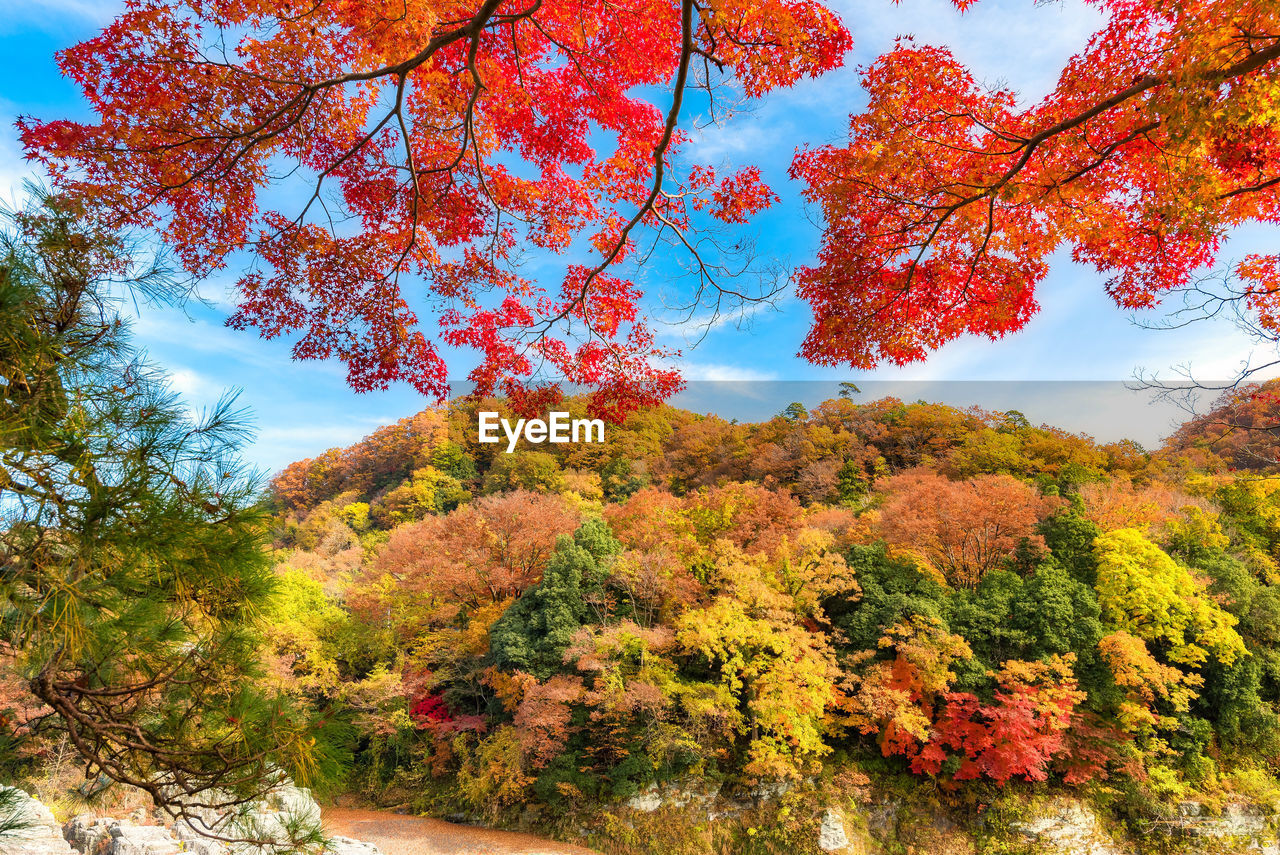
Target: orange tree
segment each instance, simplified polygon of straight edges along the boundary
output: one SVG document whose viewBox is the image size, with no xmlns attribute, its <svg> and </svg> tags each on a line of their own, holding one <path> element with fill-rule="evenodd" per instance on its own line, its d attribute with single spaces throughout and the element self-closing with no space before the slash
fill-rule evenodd
<svg viewBox="0 0 1280 855">
<path fill-rule="evenodd" d="M 251 251 L 259 264 L 239 279 L 241 302 L 230 323 L 271 336 L 298 331 L 295 357 L 344 359 L 354 388 L 371 389 L 402 379 L 440 398 L 449 390 L 440 345 L 478 350 L 481 363 L 470 375 L 482 394 L 497 388 L 519 399 L 530 376 L 547 367 L 595 390 L 597 412 L 661 398 L 678 388 L 678 374 L 653 362 L 664 355 L 637 311 L 638 287 L 611 272 L 633 252 L 637 229 L 656 228 L 691 249 L 708 293 L 720 291 L 722 265 L 697 246 L 689 230 L 704 217 L 737 224 L 776 200 L 754 167 L 723 176 L 704 163 L 678 170 L 672 161 L 686 137 L 678 122 L 692 88 L 724 79 L 754 97 L 840 64 L 851 39 L 834 14 L 813 0 L 644 0 L 626 5 L 587 0 L 429 0 L 425 2 L 262 2 L 258 0 L 140 0 L 95 38 L 60 53 L 61 69 L 79 84 L 98 117 L 96 123 L 23 122 L 24 143 L 59 176 L 137 222 L 160 225 L 187 270 L 198 277 L 224 266 L 236 251 Z M 439 336 L 425 336 L 401 289 L 401 279 L 421 275 L 439 312 Z M 516 261 L 528 250 L 573 254 L 553 288 L 521 276 Z M 286 212 L 267 194 L 302 172 L 310 185 Z M 663 106 L 646 94 L 663 85 L 670 90 Z"/>
<path fill-rule="evenodd" d="M 870 367 L 882 361 L 910 362 L 964 333 L 997 337 L 1021 328 L 1038 309 L 1033 291 L 1049 270 L 1048 255 L 1069 246 L 1074 259 L 1104 273 L 1108 293 L 1123 309 L 1151 308 L 1168 290 L 1193 288 L 1197 269 L 1214 261 L 1228 228 L 1249 221 L 1275 222 L 1280 213 L 1280 129 L 1273 106 L 1280 69 L 1280 8 L 1254 0 L 1090 0 L 1108 14 L 1107 23 L 1064 68 L 1055 88 L 1039 103 L 1021 104 L 1012 90 L 985 88 L 948 50 L 902 41 L 865 72 L 869 109 L 852 118 L 848 143 L 810 149 L 797 155 L 791 170 L 827 218 L 818 262 L 798 272 L 798 292 L 813 305 L 816 320 L 801 352 L 814 363 Z M 1275 295 L 1280 256 L 1245 258 L 1234 270 L 1244 288 L 1238 299 L 1251 309 L 1263 330 L 1277 331 Z"/>
</svg>

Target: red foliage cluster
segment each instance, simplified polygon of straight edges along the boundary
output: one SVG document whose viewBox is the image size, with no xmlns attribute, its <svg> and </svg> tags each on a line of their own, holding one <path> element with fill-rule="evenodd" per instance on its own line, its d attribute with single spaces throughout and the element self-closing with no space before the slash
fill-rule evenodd
<svg viewBox="0 0 1280 855">
<path fill-rule="evenodd" d="M 927 739 L 921 740 L 900 729 L 887 729 L 880 748 L 887 757 L 898 753 L 910 758 L 913 772 L 938 775 L 953 757 L 957 760 L 950 777 L 954 780 L 971 780 L 986 777 L 1002 785 L 1015 776 L 1034 781 L 1046 780 L 1054 759 L 1064 754 L 1076 707 L 1084 698 L 1066 660 L 1049 663 L 1009 663 L 1000 675 L 999 686 L 990 705 L 982 702 L 977 696 L 966 692 L 944 692 L 933 715 Z M 1077 775 L 1087 774 L 1083 768 L 1076 770 Z"/>
<path fill-rule="evenodd" d="M 1109 16 L 1106 26 L 1065 67 L 1055 88 L 1040 102 L 1024 106 L 1012 90 L 986 88 L 946 49 L 902 41 L 864 74 L 870 106 L 851 120 L 848 144 L 805 149 L 793 161 L 792 172 L 826 216 L 826 231 L 817 264 L 799 271 L 798 292 L 813 305 L 816 321 L 801 350 L 814 363 L 863 367 L 913 361 L 965 333 L 997 338 L 1021 328 L 1038 309 L 1034 293 L 1058 247 L 1070 246 L 1075 261 L 1093 266 L 1108 277 L 1107 291 L 1123 309 L 1151 308 L 1168 290 L 1188 286 L 1198 270 L 1216 259 L 1225 232 L 1243 222 L 1280 220 L 1280 128 L 1270 116 L 1280 50 L 1280 13 L 1273 4 L 1241 0 L 1096 0 Z M 1271 332 L 1276 330 L 1277 265 L 1275 256 L 1249 258 L 1234 271 L 1248 284 L 1245 302 Z"/>
<path fill-rule="evenodd" d="M 96 116 L 93 122 L 22 120 L 25 150 L 70 188 L 133 224 L 158 225 L 188 272 L 205 277 L 246 251 L 257 260 L 241 278 L 233 326 L 296 337 L 295 357 L 344 360 L 352 387 L 371 390 L 401 379 L 438 398 L 449 393 L 444 348 L 465 348 L 478 359 L 469 377 L 483 394 L 499 389 L 516 401 L 539 392 L 547 375 L 591 387 L 593 411 L 614 418 L 678 391 L 681 382 L 647 323 L 638 284 L 618 273 L 621 264 L 645 257 L 640 238 L 665 237 L 689 252 L 700 302 L 745 298 L 740 285 L 720 281 L 734 265 L 705 255 L 704 225 L 745 223 L 779 198 L 752 165 L 725 172 L 677 158 L 688 136 L 679 126 L 689 89 L 725 78 L 753 98 L 841 65 L 852 39 L 833 11 L 816 0 L 643 0 L 623 7 L 600 0 L 429 0 L 423 3 L 320 4 L 299 15 L 288 1 L 139 0 L 99 35 L 59 54 L 60 69 L 79 86 Z M 1124 309 L 1148 308 L 1217 257 L 1225 232 L 1243 222 L 1280 220 L 1280 132 L 1272 107 L 1280 47 L 1280 12 L 1255 0 L 1094 0 L 1108 18 L 1042 101 L 1024 106 L 1012 90 L 985 88 L 947 49 L 902 42 L 865 72 L 869 108 L 851 119 L 849 143 L 802 150 L 790 169 L 827 220 L 818 262 L 798 272 L 798 291 L 816 313 L 801 353 L 815 363 L 859 366 L 915 360 L 964 333 L 998 337 L 1023 327 L 1038 308 L 1034 294 L 1059 246 L 1107 276 L 1107 291 Z M 1268 331 L 1277 330 L 1280 261 L 1262 254 L 1235 265 L 1245 305 Z M 570 258 L 545 282 L 520 271 L 525 256 Z M 267 200 L 300 175 L 311 184 L 287 211 Z M 423 332 L 418 314 L 431 311 L 438 332 Z"/>
<path fill-rule="evenodd" d="M 976 696 L 968 693 L 949 693 L 931 739 L 916 752 L 902 750 L 909 756 L 914 753 L 910 768 L 917 773 L 938 774 L 949 755 L 948 750 L 959 752 L 960 762 L 953 776 L 957 780 L 970 780 L 985 776 L 1002 784 L 1016 776 L 1031 780 L 1046 780 L 1050 762 L 1064 747 L 1064 731 L 1070 724 L 1072 705 L 1068 700 L 1056 700 L 1047 708 L 1031 687 L 1019 687 L 1008 693 L 996 693 L 994 704 L 982 704 Z"/>
<path fill-rule="evenodd" d="M 258 260 L 239 280 L 239 306 L 230 323 L 271 337 L 296 333 L 295 358 L 342 359 L 354 389 L 377 389 L 400 379 L 439 399 L 450 392 L 443 347 L 470 349 L 479 358 L 469 377 L 483 394 L 498 389 L 515 398 L 534 387 L 546 369 L 594 390 L 593 409 L 613 418 L 674 393 L 681 383 L 637 308 L 642 294 L 635 283 L 611 272 L 632 256 L 643 229 L 684 235 L 705 217 L 739 224 L 777 199 L 753 167 L 720 174 L 708 164 L 679 167 L 681 105 L 699 67 L 739 85 L 751 98 L 838 66 L 852 42 L 835 14 L 815 0 L 721 0 L 707 7 L 690 0 L 647 0 L 622 6 L 599 0 L 433 0 L 423 3 L 321 3 L 301 13 L 289 3 L 246 0 L 141 0 L 94 38 L 60 53 L 59 67 L 81 90 L 96 116 L 93 123 L 22 121 L 23 143 L 60 181 L 131 223 L 159 226 L 187 272 L 205 277 L 245 250 Z M 521 273 L 520 262 L 527 253 L 573 257 L 550 284 Z M 419 328 L 418 289 L 439 323 L 436 336 Z M 298 193 L 274 194 L 301 176 L 309 185 L 293 209 L 280 209 L 274 199 L 298 200 Z M 649 100 L 654 88 L 670 88 L 670 99 Z"/>
</svg>

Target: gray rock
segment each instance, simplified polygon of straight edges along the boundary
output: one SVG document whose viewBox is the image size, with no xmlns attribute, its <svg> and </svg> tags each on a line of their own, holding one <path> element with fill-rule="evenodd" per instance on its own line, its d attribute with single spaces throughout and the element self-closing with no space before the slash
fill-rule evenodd
<svg viewBox="0 0 1280 855">
<path fill-rule="evenodd" d="M 696 790 L 685 788 L 676 789 L 667 796 L 667 801 L 675 807 L 684 807 L 688 805 L 695 805 L 708 807 L 714 804 L 719 794 L 719 787 L 703 790 Z"/>
<path fill-rule="evenodd" d="M 216 831 L 198 819 L 193 822 L 182 820 L 175 822 L 171 829 L 173 834 L 182 842 L 184 852 L 193 855 L 222 855 L 228 851 L 228 845 L 222 841 L 211 838 L 208 833 Z"/>
<path fill-rule="evenodd" d="M 285 815 L 295 821 L 313 824 L 319 824 L 321 820 L 321 810 L 309 789 L 297 787 L 288 782 L 269 792 L 265 800 L 265 808 Z"/>
<path fill-rule="evenodd" d="M 1122 855 L 1123 851 L 1103 832 L 1096 816 L 1088 806 L 1074 799 L 1054 799 L 1039 816 L 1013 826 L 1014 830 L 1046 850 L 1061 855 Z"/>
<path fill-rule="evenodd" d="M 651 813 L 664 806 L 679 808 L 694 806 L 707 809 L 709 819 L 715 819 L 719 814 L 712 811 L 720 791 L 718 787 L 697 789 L 690 786 L 662 788 L 655 784 L 651 785 L 624 803 L 627 807 L 640 812 Z"/>
<path fill-rule="evenodd" d="M 871 804 L 866 806 L 867 827 L 871 835 L 880 839 L 889 839 L 896 831 L 902 806 L 899 802 L 890 800 L 884 802 Z"/>
<path fill-rule="evenodd" d="M 1221 838 L 1230 837 L 1260 838 L 1268 835 L 1270 818 L 1251 806 L 1239 804 L 1227 804 L 1221 817 L 1207 817 L 1207 810 L 1199 814 L 1196 822 L 1187 824 L 1187 831 L 1196 836 Z"/>
<path fill-rule="evenodd" d="M 817 844 L 820 849 L 827 852 L 844 849 L 849 846 L 850 841 L 847 836 L 842 818 L 839 813 L 832 809 L 828 808 L 823 813 Z"/>
<path fill-rule="evenodd" d="M 256 840 L 266 840 L 283 842 L 287 838 L 288 830 L 286 825 L 287 819 L 277 812 L 255 811 L 235 818 L 226 828 L 227 836 L 250 838 Z"/>
<path fill-rule="evenodd" d="M 47 807 L 27 793 L 12 787 L 0 787 L 0 829 L 0 855 L 71 855 L 71 847 L 63 836 L 61 827 Z"/>
<path fill-rule="evenodd" d="M 76 817 L 60 829 L 45 806 L 21 793 L 21 807 L 37 819 L 30 824 L 32 837 L 19 848 L 9 847 L 0 835 L 0 855 L 131 855 L 294 855 L 296 849 L 289 839 L 291 828 L 307 829 L 321 825 L 321 809 L 309 790 L 284 781 L 259 802 L 246 806 L 236 813 L 206 808 L 188 808 L 189 817 L 175 821 L 170 828 L 86 814 Z M 381 855 L 374 845 L 345 837 L 331 838 L 329 855 Z M 209 835 L 232 839 L 252 839 L 260 843 L 229 843 Z M 146 819 L 149 814 L 136 812 L 131 818 Z"/>
<path fill-rule="evenodd" d="M 186 850 L 181 842 L 165 826 L 136 824 L 132 821 L 89 815 L 80 815 L 69 821 L 63 828 L 63 834 L 74 850 L 85 855 L 175 855 Z M 136 810 L 130 817 L 139 815 Z"/>
<path fill-rule="evenodd" d="M 237 813 L 211 817 L 195 817 L 196 826 L 175 827 L 175 832 L 187 845 L 187 850 L 198 855 L 282 855 L 295 851 L 290 839 L 292 829 L 319 828 L 321 821 L 320 807 L 308 789 L 296 787 L 286 779 L 258 802 L 245 806 Z M 224 838 L 258 840 L 260 845 L 248 843 L 225 844 L 200 833 L 202 829 L 211 830 Z"/>
<path fill-rule="evenodd" d="M 1169 824 L 1168 832 L 1190 838 L 1209 838 L 1215 841 L 1214 852 L 1226 844 L 1233 850 L 1264 855 L 1280 855 L 1280 845 L 1275 828 L 1276 817 L 1257 805 L 1238 803 L 1230 803 L 1225 806 L 1221 816 L 1213 816 L 1206 807 L 1196 802 L 1182 802 L 1177 807 L 1178 818 Z"/>
<path fill-rule="evenodd" d="M 110 829 L 111 839 L 106 855 L 177 855 L 182 852 L 182 845 L 164 826 L 141 826 L 119 821 Z"/>
<path fill-rule="evenodd" d="M 627 800 L 626 806 L 634 810 L 646 813 L 650 813 L 659 809 L 663 804 L 663 798 L 657 786 L 652 784 L 649 788 Z"/>
<path fill-rule="evenodd" d="M 81 814 L 68 821 L 63 828 L 64 837 L 75 851 L 87 855 L 104 855 L 110 843 L 111 837 L 110 830 L 113 825 L 118 824 L 116 820 L 89 814 Z"/>
<path fill-rule="evenodd" d="M 758 801 L 767 801 L 777 799 L 791 792 L 795 786 L 788 780 L 761 783 L 750 791 L 749 796 Z"/>
</svg>

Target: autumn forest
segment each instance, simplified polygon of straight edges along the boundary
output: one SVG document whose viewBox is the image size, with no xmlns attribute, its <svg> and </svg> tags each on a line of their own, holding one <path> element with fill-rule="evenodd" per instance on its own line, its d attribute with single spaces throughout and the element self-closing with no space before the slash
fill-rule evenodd
<svg viewBox="0 0 1280 855">
<path fill-rule="evenodd" d="M 809 410 L 797 404 L 763 424 L 740 424 L 665 407 L 637 411 L 600 446 L 527 447 L 510 456 L 476 443 L 467 426 L 491 401 L 422 412 L 357 443 L 287 467 L 272 483 L 283 596 L 271 617 L 272 680 L 318 708 L 341 702 L 361 736 L 349 761 L 365 792 L 435 810 L 498 816 L 532 802 L 567 810 L 626 799 L 656 782 L 706 779 L 736 790 L 860 770 L 930 782 L 958 803 L 989 801 L 1008 786 L 1097 787 L 1135 816 L 1197 793 L 1266 795 L 1280 744 L 1280 484 L 1265 475 L 1264 453 L 1191 424 L 1155 453 L 1032 425 L 1017 412 L 995 413 L 889 399 L 866 403 L 838 397 Z M 1246 394 L 1217 413 L 1255 410 Z"/>
<path fill-rule="evenodd" d="M 960 855 L 1277 852 L 1280 811 L 1280 271 L 1280 1 L 1266 0 L 214 0 L 37 0 L 0 13 L 0 158 L 0 336 L 0 855 L 430 855 L 586 846 L 609 855 Z M 1102 439 L 1013 410 L 864 394 L 858 384 L 927 374 L 958 380 L 1130 379 L 1125 394 L 1183 407 L 1177 424 L 1142 415 Z M 774 401 L 748 421 L 674 406 L 693 379 L 828 383 L 829 400 Z M 485 418 L 566 418 L 599 425 L 584 442 L 480 441 Z M 452 835 L 518 829 L 543 836 L 472 850 L 445 847 Z M 377 844 L 343 832 L 365 810 Z M 1101 392 L 1063 419 L 1106 411 Z"/>
</svg>

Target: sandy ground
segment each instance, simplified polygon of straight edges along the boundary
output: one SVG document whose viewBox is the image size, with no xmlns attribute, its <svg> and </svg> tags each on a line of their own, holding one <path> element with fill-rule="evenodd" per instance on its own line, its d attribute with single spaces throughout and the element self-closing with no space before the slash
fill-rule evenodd
<svg viewBox="0 0 1280 855">
<path fill-rule="evenodd" d="M 347 836 L 374 844 L 385 855 L 595 855 L 592 850 L 539 838 L 532 835 L 483 829 L 427 818 L 400 815 L 389 812 L 333 807 L 322 810 L 325 827 L 332 834 Z"/>
</svg>

